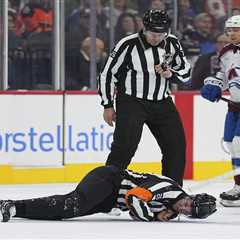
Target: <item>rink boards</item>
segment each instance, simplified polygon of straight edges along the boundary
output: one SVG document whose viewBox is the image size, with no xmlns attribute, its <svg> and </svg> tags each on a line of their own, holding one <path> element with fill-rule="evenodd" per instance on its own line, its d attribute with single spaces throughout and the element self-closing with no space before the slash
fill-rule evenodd
<svg viewBox="0 0 240 240">
<path fill-rule="evenodd" d="M 113 134 L 113 128 L 107 126 L 102 117 L 102 109 L 99 96 L 94 93 L 84 94 L 80 92 L 22 92 L 1 92 L 0 97 L 1 112 L 0 125 L 0 183 L 65 182 L 78 181 L 84 174 L 94 167 L 104 163 L 110 150 Z M 222 173 L 230 169 L 230 157 L 222 149 L 220 143 L 223 133 L 224 119 L 227 107 L 225 102 L 211 103 L 203 99 L 195 92 L 183 92 L 172 95 L 183 120 L 187 139 L 187 164 L 185 174 L 185 179 L 205 179 Z M 160 173 L 161 153 L 154 139 L 147 128 L 144 128 L 142 138 L 135 156 L 130 167 L 139 171 L 148 171 Z"/>
</svg>

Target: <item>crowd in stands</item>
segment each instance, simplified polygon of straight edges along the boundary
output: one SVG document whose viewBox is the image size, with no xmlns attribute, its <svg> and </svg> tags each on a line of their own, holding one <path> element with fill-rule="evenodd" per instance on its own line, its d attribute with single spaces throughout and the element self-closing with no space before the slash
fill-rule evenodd
<svg viewBox="0 0 240 240">
<path fill-rule="evenodd" d="M 9 29 L 8 34 L 8 49 L 9 53 L 8 62 L 8 79 L 9 89 L 26 89 L 30 90 L 35 89 L 52 89 L 52 53 L 53 19 L 53 0 L 37 0 L 33 1 L 21 0 L 9 0 L 8 21 Z"/>
<path fill-rule="evenodd" d="M 9 0 L 8 20 L 9 32 L 8 30 L 9 45 L 9 89 L 52 89 L 52 79 L 53 19 L 54 15 L 53 4 L 54 0 Z M 214 74 L 218 67 L 217 55 L 219 51 L 227 42 L 227 38 L 224 34 L 224 22 L 228 16 L 228 0 L 177 0 L 177 28 L 174 34 L 178 36 L 181 42 L 187 57 L 193 67 L 191 82 L 187 85 L 179 88 L 183 90 L 199 90 L 205 75 Z M 96 54 L 97 74 L 98 74 L 106 59 L 112 45 L 124 37 L 137 32 L 143 27 L 141 18 L 143 13 L 149 8 L 166 10 L 172 18 L 175 16 L 174 5 L 174 0 L 113 0 L 113 8 L 110 8 L 110 0 L 96 0 Z M 86 0 L 68 0 L 64 2 L 66 6 L 65 33 L 65 39 L 66 45 L 65 49 L 66 89 L 71 89 L 88 90 L 90 87 L 90 54 L 91 48 L 90 27 L 90 1 Z M 231 6 L 232 8 L 231 14 L 236 15 L 240 14 L 240 0 L 232 0 Z M 110 43 L 110 30 L 114 29 L 114 35 L 113 44 Z"/>
</svg>

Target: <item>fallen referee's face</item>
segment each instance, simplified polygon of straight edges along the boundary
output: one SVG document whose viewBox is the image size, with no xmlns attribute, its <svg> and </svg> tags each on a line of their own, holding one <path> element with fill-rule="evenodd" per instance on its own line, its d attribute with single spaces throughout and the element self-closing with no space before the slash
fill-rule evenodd
<svg viewBox="0 0 240 240">
<path fill-rule="evenodd" d="M 167 37 L 168 33 L 166 32 L 161 33 L 157 32 L 152 32 L 148 30 L 147 30 L 145 31 L 144 31 L 146 38 L 147 42 L 151 45 L 153 46 L 157 46 L 163 39 Z"/>
<path fill-rule="evenodd" d="M 192 209 L 193 200 L 189 197 L 185 197 L 179 200 L 173 205 L 173 209 L 177 212 L 184 215 L 189 216 L 191 215 Z"/>
</svg>

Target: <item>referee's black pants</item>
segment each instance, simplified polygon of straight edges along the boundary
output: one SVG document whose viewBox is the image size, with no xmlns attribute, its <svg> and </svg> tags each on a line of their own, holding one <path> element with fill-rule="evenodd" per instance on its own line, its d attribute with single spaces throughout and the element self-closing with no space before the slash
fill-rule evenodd
<svg viewBox="0 0 240 240">
<path fill-rule="evenodd" d="M 106 165 L 114 165 L 121 169 L 126 169 L 130 163 L 136 151 L 141 138 L 144 123 L 147 125 L 155 138 L 161 150 L 163 156 L 162 159 L 162 175 L 172 178 L 182 186 L 185 164 L 185 154 L 186 144 L 184 130 L 180 117 L 172 100 L 171 97 L 155 102 L 132 97 L 127 95 L 122 95 L 117 97 L 116 104 L 116 123 L 111 150 L 107 160 Z M 149 149 L 149 159 L 151 159 L 151 149 Z"/>
<path fill-rule="evenodd" d="M 75 190 L 67 194 L 59 195 L 53 195 L 47 197 L 13 201 L 16 207 L 16 217 L 46 220 L 58 220 L 88 215 L 101 212 L 106 213 L 110 211 L 115 206 L 121 182 L 123 178 L 121 171 L 114 166 L 103 166 L 94 169 L 86 175 L 78 185 Z"/>
</svg>

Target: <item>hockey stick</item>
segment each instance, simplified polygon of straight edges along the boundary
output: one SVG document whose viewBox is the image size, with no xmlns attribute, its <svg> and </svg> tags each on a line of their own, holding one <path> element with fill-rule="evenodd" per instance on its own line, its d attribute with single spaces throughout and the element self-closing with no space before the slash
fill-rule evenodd
<svg viewBox="0 0 240 240">
<path fill-rule="evenodd" d="M 240 104 L 238 104 L 224 97 L 220 97 L 220 101 L 221 100 L 228 103 L 233 106 L 240 110 Z"/>
<path fill-rule="evenodd" d="M 237 176 L 235 175 L 240 175 L 240 167 L 235 169 L 234 169 L 216 177 L 208 179 L 209 180 L 202 181 L 202 182 L 197 184 L 194 186 L 187 188 L 187 190 L 189 190 L 191 192 L 195 191 L 201 188 L 205 187 L 214 183 L 217 183 L 222 181 L 230 177 Z"/>
</svg>

